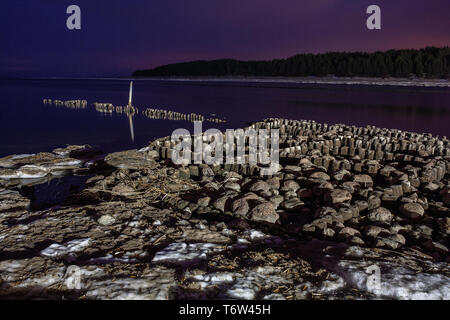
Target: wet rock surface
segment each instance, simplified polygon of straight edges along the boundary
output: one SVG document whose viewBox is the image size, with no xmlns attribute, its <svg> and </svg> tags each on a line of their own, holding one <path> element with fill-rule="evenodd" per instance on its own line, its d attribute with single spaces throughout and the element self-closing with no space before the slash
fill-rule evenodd
<svg viewBox="0 0 450 320">
<path fill-rule="evenodd" d="M 447 138 L 371 127 L 361 128 L 342 125 L 329 125 L 308 121 L 269 119 L 250 125 L 256 129 L 280 129 L 280 170 L 270 176 L 260 176 L 261 167 L 246 165 L 198 165 L 176 166 L 169 160 L 173 144 L 167 137 L 152 141 L 147 148 L 114 153 L 101 157 L 88 146 L 72 146 L 34 155 L 15 155 L 0 159 L 0 298 L 143 299 L 361 299 L 384 298 L 407 299 L 450 299 L 449 243 L 450 223 L 450 146 Z M 71 189 L 63 202 L 41 206 L 32 206 L 40 180 L 56 173 L 87 176 L 82 187 Z M 373 275 L 379 272 L 379 281 L 373 284 Z"/>
</svg>

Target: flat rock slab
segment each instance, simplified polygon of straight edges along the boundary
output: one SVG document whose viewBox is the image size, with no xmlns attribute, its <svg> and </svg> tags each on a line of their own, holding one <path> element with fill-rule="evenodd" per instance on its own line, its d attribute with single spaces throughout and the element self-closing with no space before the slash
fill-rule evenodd
<svg viewBox="0 0 450 320">
<path fill-rule="evenodd" d="M 140 152 L 136 150 L 127 150 L 129 151 L 118 152 L 112 153 L 107 155 L 104 160 L 109 165 L 118 168 L 124 169 L 137 170 L 149 168 L 153 168 L 157 165 L 154 159 L 154 156 L 145 152 Z"/>
</svg>

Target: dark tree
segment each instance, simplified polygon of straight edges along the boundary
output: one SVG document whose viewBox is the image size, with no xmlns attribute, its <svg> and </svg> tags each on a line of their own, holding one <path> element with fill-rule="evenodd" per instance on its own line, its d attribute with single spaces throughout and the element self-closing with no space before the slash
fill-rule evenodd
<svg viewBox="0 0 450 320">
<path fill-rule="evenodd" d="M 384 52 L 367 53 L 357 52 L 332 52 L 321 54 L 299 54 L 286 59 L 276 59 L 269 61 L 241 61 L 229 59 L 206 61 L 195 61 L 165 65 L 152 69 L 135 71 L 132 76 L 324 76 L 328 75 L 345 76 L 388 77 L 408 77 L 412 76 L 434 78 L 450 78 L 450 47 L 439 48 L 428 47 L 418 50 L 391 50 Z"/>
</svg>

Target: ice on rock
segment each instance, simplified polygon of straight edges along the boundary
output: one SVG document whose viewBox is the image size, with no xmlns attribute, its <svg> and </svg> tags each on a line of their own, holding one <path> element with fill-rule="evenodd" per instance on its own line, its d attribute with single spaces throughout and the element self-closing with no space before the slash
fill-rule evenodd
<svg viewBox="0 0 450 320">
<path fill-rule="evenodd" d="M 87 269 L 72 265 L 67 267 L 64 277 L 64 284 L 66 288 L 71 289 L 75 289 L 79 290 L 88 288 L 91 280 L 94 280 L 104 276 L 105 272 L 99 268 L 91 269 Z"/>
<path fill-rule="evenodd" d="M 21 287 L 28 287 L 26 288 L 35 287 L 39 287 L 46 288 L 56 283 L 57 283 L 61 282 L 64 276 L 64 272 L 65 268 L 63 267 L 59 267 L 61 268 L 56 269 L 41 277 L 27 279 L 19 284 L 18 286 Z"/>
<path fill-rule="evenodd" d="M 138 150 L 137 152 L 139 152 L 143 153 L 149 151 L 149 147 L 147 146 L 148 147 L 144 147 Z"/>
<path fill-rule="evenodd" d="M 201 290 L 219 290 L 219 299 L 242 299 L 249 300 L 257 298 L 260 299 L 259 295 L 262 288 L 270 288 L 273 290 L 283 285 L 288 285 L 291 280 L 284 277 L 279 268 L 268 266 L 261 267 L 244 270 L 237 272 L 227 272 L 205 273 L 190 275 L 189 272 L 185 274 L 185 279 L 201 288 Z M 268 292 L 264 292 L 264 299 L 283 299 L 282 295 Z M 225 290 L 220 289 L 222 284 Z"/>
<path fill-rule="evenodd" d="M 102 257 L 92 258 L 87 261 L 88 263 L 93 264 L 102 264 L 123 263 L 136 263 L 139 261 L 136 257 L 143 258 L 148 254 L 145 252 L 141 253 L 141 255 L 127 252 L 127 253 L 120 257 L 115 257 L 111 254 L 107 254 L 106 256 Z"/>
<path fill-rule="evenodd" d="M 181 264 L 188 263 L 194 260 L 201 259 L 205 259 L 210 253 L 223 251 L 224 247 L 216 244 L 208 243 L 197 243 L 189 244 L 181 242 L 176 242 L 170 244 L 162 250 L 156 253 L 152 261 L 155 262 L 163 262 Z"/>
<path fill-rule="evenodd" d="M 21 159 L 30 157 L 36 155 L 34 154 L 13 154 L 15 155 L 8 156 L 0 159 L 0 167 L 7 168 L 12 168 L 16 165 L 16 161 L 14 160 L 19 160 Z"/>
<path fill-rule="evenodd" d="M 69 160 L 67 160 L 55 163 L 51 166 L 57 167 L 56 168 L 60 167 L 73 166 L 77 166 L 81 164 L 82 164 L 82 162 L 81 160 L 71 159 Z"/>
<path fill-rule="evenodd" d="M 256 293 L 255 287 L 250 281 L 246 282 L 242 281 L 237 284 L 236 284 L 230 289 L 228 289 L 226 293 L 229 298 L 251 300 L 255 299 L 256 295 L 257 291 Z"/>
<path fill-rule="evenodd" d="M 262 300 L 286 300 L 284 296 L 278 293 L 272 293 L 270 294 L 269 294 L 263 297 Z"/>
<path fill-rule="evenodd" d="M 235 275 L 236 274 L 230 273 L 217 273 L 213 274 L 199 275 L 193 276 L 193 280 L 194 280 L 199 283 L 202 289 L 209 288 L 207 287 L 218 285 L 224 283 L 229 283 L 234 281 Z"/>
<path fill-rule="evenodd" d="M 119 279 L 94 282 L 90 288 L 85 294 L 87 298 L 95 299 L 116 300 L 163 300 L 168 298 L 169 288 L 163 286 L 157 287 L 149 280 L 145 279 L 123 278 L 125 279 Z"/>
<path fill-rule="evenodd" d="M 21 159 L 33 156 L 35 156 L 35 154 L 16 154 L 18 155 L 14 155 L 10 158 L 16 160 L 18 159 Z"/>
<path fill-rule="evenodd" d="M 238 247 L 240 245 L 247 245 L 251 243 L 249 240 L 243 238 L 239 238 L 237 239 L 237 243 Z M 247 246 L 243 246 L 245 247 Z"/>
<path fill-rule="evenodd" d="M 84 239 L 77 239 L 70 241 L 65 244 L 59 244 L 55 243 L 51 245 L 45 249 L 41 251 L 41 255 L 46 257 L 55 258 L 69 256 L 81 251 L 90 245 L 91 240 L 88 238 Z"/>
<path fill-rule="evenodd" d="M 16 171 L 17 178 L 25 179 L 38 178 L 42 178 L 48 175 L 49 174 L 49 170 L 48 169 L 41 166 L 33 165 L 25 165 L 20 168 L 20 169 Z"/>
<path fill-rule="evenodd" d="M 330 274 L 332 275 L 326 280 L 322 282 L 320 287 L 318 291 L 322 293 L 329 293 L 337 291 L 345 287 L 347 285 L 346 284 L 343 278 L 338 276 L 334 274 Z"/>
<path fill-rule="evenodd" d="M 279 269 L 269 266 L 260 267 L 247 271 L 243 274 L 236 274 L 234 283 L 225 293 L 225 298 L 240 299 L 248 300 L 255 299 L 259 293 L 262 287 L 270 287 L 274 289 L 280 286 L 289 284 L 290 280 L 280 275 Z"/>
<path fill-rule="evenodd" d="M 153 268 L 141 278 L 134 278 L 106 279 L 98 276 L 90 281 L 85 296 L 90 299 L 103 299 L 126 300 L 159 300 L 168 299 L 172 288 L 176 287 L 176 282 L 174 276 L 174 271 L 163 267 L 157 267 Z"/>
<path fill-rule="evenodd" d="M 252 229 L 248 230 L 246 230 L 243 234 L 243 236 L 247 239 L 251 241 L 259 241 L 268 238 L 269 236 L 260 231 Z"/>
<path fill-rule="evenodd" d="M 450 278 L 442 274 L 436 274 L 424 272 L 420 273 L 401 267 L 389 262 L 379 262 L 375 264 L 379 267 L 380 272 L 379 283 L 373 282 L 374 273 L 369 273 L 367 268 L 373 266 L 374 262 L 370 260 L 366 261 L 342 260 L 335 266 L 334 271 L 342 276 L 346 282 L 356 287 L 361 290 L 369 292 L 383 298 L 390 298 L 410 300 L 438 300 L 442 299 L 446 300 L 450 299 Z"/>
<path fill-rule="evenodd" d="M 51 267 L 47 269 L 45 274 L 31 274 L 24 277 L 22 271 L 28 267 L 29 260 L 24 259 L 22 260 L 7 260 L 0 262 L 0 280 L 0 292 L 5 292 L 11 289 L 11 284 L 14 283 L 14 287 L 18 288 L 22 288 L 26 287 L 29 292 L 37 290 L 41 290 L 57 283 L 61 282 L 64 276 L 65 267 L 61 266 Z"/>
</svg>

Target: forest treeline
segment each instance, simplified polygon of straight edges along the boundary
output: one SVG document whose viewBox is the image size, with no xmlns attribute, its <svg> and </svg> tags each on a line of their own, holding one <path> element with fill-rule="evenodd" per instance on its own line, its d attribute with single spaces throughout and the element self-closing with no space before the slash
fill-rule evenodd
<svg viewBox="0 0 450 320">
<path fill-rule="evenodd" d="M 428 47 L 423 49 L 397 50 L 391 50 L 383 52 L 366 53 L 360 52 L 332 52 L 321 54 L 300 54 L 284 59 L 276 59 L 268 61 L 242 61 L 230 59 L 222 59 L 218 60 L 185 62 L 165 65 L 152 69 L 135 71 L 132 76 L 258 76 L 325 76 L 329 75 L 340 76 L 389 77 L 450 78 L 450 47 L 439 48 Z"/>
</svg>

